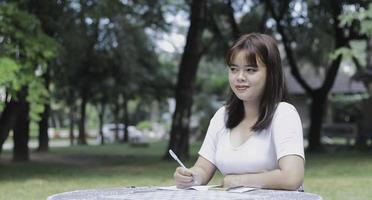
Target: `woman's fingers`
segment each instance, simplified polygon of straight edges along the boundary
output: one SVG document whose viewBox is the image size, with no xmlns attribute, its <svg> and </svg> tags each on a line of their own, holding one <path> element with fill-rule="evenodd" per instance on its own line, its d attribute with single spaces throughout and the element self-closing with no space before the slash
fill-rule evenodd
<svg viewBox="0 0 372 200">
<path fill-rule="evenodd" d="M 176 172 L 178 172 L 178 173 L 183 175 L 186 176 L 192 176 L 193 172 L 189 169 L 188 169 L 181 167 L 177 167 Z"/>
<path fill-rule="evenodd" d="M 185 188 L 189 187 L 193 185 L 193 175 L 192 177 L 193 172 L 191 170 L 180 167 L 178 167 L 175 172 L 174 175 L 174 179 L 177 187 L 180 188 Z"/>
<path fill-rule="evenodd" d="M 177 182 L 188 183 L 193 181 L 193 177 L 188 176 L 184 176 L 177 174 L 175 176 L 175 181 Z"/>
<path fill-rule="evenodd" d="M 180 182 L 185 183 L 191 182 L 193 179 L 192 173 L 191 170 L 181 168 L 177 168 L 174 174 L 174 178 L 176 182 Z"/>
</svg>

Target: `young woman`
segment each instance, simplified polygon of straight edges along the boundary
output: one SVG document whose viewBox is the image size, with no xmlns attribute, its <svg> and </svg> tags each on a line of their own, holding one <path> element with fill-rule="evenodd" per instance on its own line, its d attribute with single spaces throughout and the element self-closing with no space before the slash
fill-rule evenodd
<svg viewBox="0 0 372 200">
<path fill-rule="evenodd" d="M 241 36 L 229 50 L 226 57 L 226 62 L 228 66 L 228 74 L 231 91 L 231 95 L 226 105 L 220 108 L 211 119 L 206 136 L 199 152 L 199 157 L 192 168 L 186 169 L 179 167 L 175 170 L 174 177 L 177 188 L 185 188 L 195 185 L 204 185 L 208 183 L 217 169 L 224 175 L 223 187 L 244 186 L 275 189 L 296 190 L 302 185 L 304 176 L 304 155 L 302 125 L 297 111 L 291 104 L 284 102 L 285 90 L 280 55 L 275 41 L 268 35 L 253 33 Z"/>
</svg>

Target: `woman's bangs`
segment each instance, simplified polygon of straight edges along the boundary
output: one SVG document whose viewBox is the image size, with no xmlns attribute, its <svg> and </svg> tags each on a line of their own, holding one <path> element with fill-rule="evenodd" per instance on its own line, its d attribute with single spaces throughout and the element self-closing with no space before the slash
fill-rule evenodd
<svg viewBox="0 0 372 200">
<path fill-rule="evenodd" d="M 257 66 L 256 53 L 253 49 L 247 49 L 239 48 L 235 48 L 230 54 L 229 58 L 228 59 L 228 65 L 231 65 L 232 61 L 234 60 L 236 56 L 239 52 L 244 51 L 245 55 L 246 64 L 252 66 Z"/>
<path fill-rule="evenodd" d="M 249 48 L 250 49 L 246 49 L 244 50 L 245 54 L 245 57 L 247 65 L 254 66 L 258 67 L 257 66 L 257 61 L 256 56 L 257 54 L 253 49 Z"/>
</svg>

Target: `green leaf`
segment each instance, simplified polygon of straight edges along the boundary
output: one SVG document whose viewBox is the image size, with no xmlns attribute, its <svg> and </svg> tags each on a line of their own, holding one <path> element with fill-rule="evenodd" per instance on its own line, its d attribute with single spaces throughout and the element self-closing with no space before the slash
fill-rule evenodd
<svg viewBox="0 0 372 200">
<path fill-rule="evenodd" d="M 31 120 L 34 121 L 39 121 L 40 119 L 40 115 L 44 110 L 44 104 L 47 103 L 49 96 L 48 90 L 45 87 L 43 83 L 40 79 L 35 79 L 29 84 L 27 100 L 30 104 L 30 111 L 29 115 Z"/>
<path fill-rule="evenodd" d="M 15 79 L 17 71 L 18 71 L 20 67 L 17 63 L 17 62 L 12 59 L 8 57 L 0 57 L 0 86 L 11 81 L 11 80 Z"/>
<path fill-rule="evenodd" d="M 336 51 L 331 54 L 330 55 L 330 59 L 334 60 L 335 59 L 339 56 L 341 56 L 345 58 L 351 58 L 353 54 L 352 55 L 352 50 L 346 47 L 343 47 L 336 50 Z"/>
<path fill-rule="evenodd" d="M 365 20 L 361 22 L 361 28 L 360 32 L 369 36 L 370 37 L 372 37 L 372 20 Z"/>
</svg>

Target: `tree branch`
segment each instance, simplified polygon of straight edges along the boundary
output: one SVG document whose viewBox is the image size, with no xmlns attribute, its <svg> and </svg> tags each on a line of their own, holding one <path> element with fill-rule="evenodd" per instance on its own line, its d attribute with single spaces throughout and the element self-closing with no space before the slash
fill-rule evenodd
<svg viewBox="0 0 372 200">
<path fill-rule="evenodd" d="M 241 31 L 235 19 L 234 14 L 234 10 L 232 6 L 232 1 L 230 0 L 228 0 L 227 5 L 227 13 L 228 21 L 232 29 L 233 35 L 234 38 L 237 39 L 240 37 L 241 33 Z"/>
<path fill-rule="evenodd" d="M 291 73 L 299 84 L 302 86 L 306 93 L 310 94 L 311 96 L 314 92 L 314 91 L 303 78 L 298 69 L 297 63 L 296 62 L 289 42 L 287 37 L 281 24 L 281 21 L 285 12 L 281 11 L 281 16 L 277 15 L 272 4 L 270 0 L 265 0 L 266 4 L 270 11 L 273 17 L 276 22 L 278 32 L 279 32 L 282 37 L 282 40 L 286 53 L 290 68 L 291 68 Z"/>
<path fill-rule="evenodd" d="M 210 13 L 208 18 L 210 23 L 207 24 L 210 26 L 208 26 L 213 34 L 213 36 L 216 40 L 217 38 L 219 42 L 222 42 L 225 49 L 228 49 L 229 45 L 228 43 L 228 39 L 224 37 L 224 36 L 221 31 L 216 21 L 213 13 L 211 12 Z M 210 11 L 212 10 L 208 9 L 208 11 Z M 211 42 L 216 42 L 212 40 Z"/>
<path fill-rule="evenodd" d="M 265 32 L 266 28 L 267 27 L 265 27 L 268 16 L 268 9 L 267 11 L 266 6 L 264 3 L 263 7 L 264 5 L 264 13 L 263 13 L 259 29 L 261 32 Z"/>
<path fill-rule="evenodd" d="M 353 55 L 352 59 L 357 69 L 357 71 L 363 70 L 362 69 L 362 67 L 360 63 L 356 57 L 354 56 Z"/>
<path fill-rule="evenodd" d="M 343 30 L 338 26 L 339 22 L 338 16 L 341 14 L 342 7 L 341 9 L 341 4 L 339 1 L 333 6 L 332 7 L 332 12 L 331 10 L 333 20 L 334 20 L 333 26 L 335 33 L 334 37 L 335 39 L 335 49 L 345 46 L 348 44 L 348 40 L 344 37 L 343 32 Z M 334 83 L 340 64 L 342 60 L 342 56 L 340 55 L 334 60 L 333 60 L 328 71 L 327 70 L 326 76 L 323 83 L 320 89 L 324 91 L 322 92 L 328 93 L 332 87 Z"/>
</svg>

